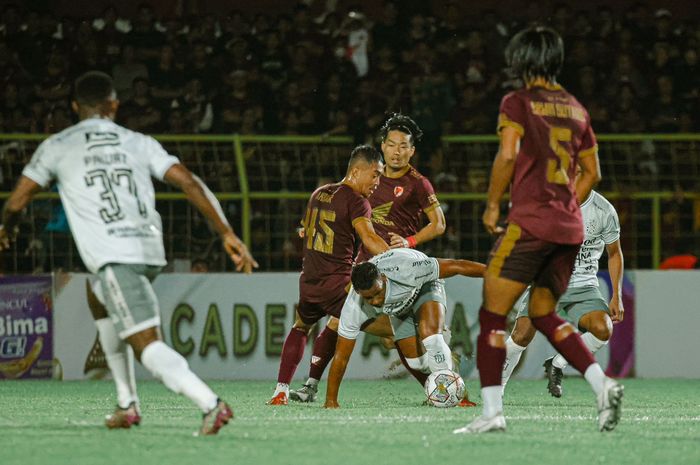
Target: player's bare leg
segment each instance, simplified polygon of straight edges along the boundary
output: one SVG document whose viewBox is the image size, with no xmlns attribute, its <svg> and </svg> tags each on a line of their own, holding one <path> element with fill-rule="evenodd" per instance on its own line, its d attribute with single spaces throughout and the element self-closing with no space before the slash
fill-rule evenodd
<svg viewBox="0 0 700 465">
<path fill-rule="evenodd" d="M 536 333 L 536 330 L 528 317 L 521 317 L 516 319 L 516 322 L 510 336 L 506 341 L 506 357 L 502 374 L 502 386 L 504 391 L 509 379 L 520 360 L 522 354 L 528 345 L 530 344 Z"/>
<path fill-rule="evenodd" d="M 88 305 L 96 325 L 100 342 L 117 391 L 117 406 L 114 412 L 106 417 L 105 424 L 109 429 L 120 428 L 129 428 L 133 425 L 139 425 L 141 420 L 139 400 L 137 395 L 134 368 L 134 357 L 132 349 L 119 337 L 113 323 L 108 316 L 106 308 L 95 294 L 89 281 L 86 280 L 86 290 Z"/>
<path fill-rule="evenodd" d="M 330 316 L 328 322 L 314 342 L 308 379 L 301 388 L 296 390 L 292 389 L 289 390 L 289 399 L 295 401 L 308 403 L 315 401 L 318 389 L 318 384 L 327 366 L 333 357 L 338 335 L 337 331 L 339 322 L 337 318 Z"/>
<path fill-rule="evenodd" d="M 150 327 L 126 338 L 126 340 L 133 349 L 136 357 L 151 373 L 173 392 L 184 395 L 195 403 L 204 412 L 203 424 L 198 433 L 202 435 L 213 435 L 233 417 L 233 413 L 228 405 L 219 399 L 215 393 L 196 375 L 191 371 L 185 358 L 162 341 L 157 327 Z"/>
<path fill-rule="evenodd" d="M 584 314 L 580 319 L 578 325 L 579 329 L 583 332 L 581 338 L 585 346 L 594 354 L 607 344 L 612 334 L 612 320 L 606 311 L 602 310 L 597 310 Z M 548 379 L 548 391 L 555 397 L 561 397 L 563 391 L 561 383 L 563 375 L 563 370 L 569 364 L 561 354 L 557 355 L 545 361 L 544 365 L 546 375 Z"/>
<path fill-rule="evenodd" d="M 295 322 L 284 343 L 279 367 L 277 385 L 271 399 L 266 403 L 269 405 L 287 405 L 290 393 L 289 386 L 297 367 L 303 356 L 308 337 L 315 322 L 310 324 L 303 321 L 297 311 Z"/>
</svg>

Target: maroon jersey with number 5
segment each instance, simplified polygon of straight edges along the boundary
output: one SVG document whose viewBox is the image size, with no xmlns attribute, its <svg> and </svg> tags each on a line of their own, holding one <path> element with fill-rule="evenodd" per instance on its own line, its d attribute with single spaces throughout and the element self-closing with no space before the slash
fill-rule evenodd
<svg viewBox="0 0 700 465">
<path fill-rule="evenodd" d="M 299 281 L 309 284 L 320 285 L 331 280 L 336 281 L 339 277 L 343 283 L 348 280 L 351 273 L 355 249 L 356 236 L 354 226 L 359 221 L 369 221 L 372 212 L 369 201 L 346 184 L 336 183 L 322 186 L 313 193 L 308 203 L 304 221 L 303 258 L 302 273 Z"/>
<path fill-rule="evenodd" d="M 506 126 L 514 128 L 521 136 L 511 188 L 511 204 L 507 221 L 516 224 L 535 237 L 549 242 L 563 244 L 580 244 L 583 240 L 583 223 L 574 187 L 576 168 L 579 157 L 590 156 L 597 153 L 596 137 L 591 127 L 589 113 L 574 97 L 559 86 L 533 86 L 509 93 L 502 99 L 498 123 L 498 133 Z"/>
</svg>

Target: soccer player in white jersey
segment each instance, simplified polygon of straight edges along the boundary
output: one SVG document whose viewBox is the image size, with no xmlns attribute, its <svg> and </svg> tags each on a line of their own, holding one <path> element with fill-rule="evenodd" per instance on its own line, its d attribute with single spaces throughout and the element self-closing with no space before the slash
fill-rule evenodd
<svg viewBox="0 0 700 465">
<path fill-rule="evenodd" d="M 389 315 L 395 343 L 405 356 L 408 364 L 414 370 L 429 373 L 442 369 L 452 369 L 451 351 L 441 334 L 444 324 L 446 301 L 443 278 L 459 275 L 471 277 L 482 277 L 486 266 L 473 261 L 431 258 L 419 251 L 403 248 L 387 251 L 353 267 L 351 278 L 352 288 L 345 301 L 340 317 L 335 355 L 330 369 L 325 404 L 325 408 L 338 408 L 338 391 L 359 332 L 381 333 L 381 327 L 384 323 L 382 315 Z M 425 354 L 419 355 L 417 337 L 425 350 Z"/>
<path fill-rule="evenodd" d="M 151 176 L 164 181 L 182 190 L 189 200 L 209 221 L 221 238 L 224 247 L 239 271 L 250 272 L 257 264 L 227 221 L 217 200 L 205 185 L 173 156 L 169 155 L 155 139 L 123 128 L 113 122 L 118 106 L 111 76 L 92 70 L 76 80 L 73 107 L 80 119 L 79 123 L 50 137 L 40 144 L 4 206 L 0 231 L 0 249 L 7 248 L 16 235 L 21 213 L 35 194 L 55 181 L 83 262 L 90 271 L 98 276 L 109 317 L 96 320 L 100 339 L 117 388 L 118 408 L 106 423 L 108 427 L 127 428 L 140 422 L 133 372 L 130 368 L 128 344 L 139 361 L 171 390 L 192 400 L 204 413 L 200 435 L 214 434 L 234 416 L 230 407 L 191 371 L 186 360 L 162 341 L 159 331 L 160 319 L 158 304 L 151 282 L 166 263 L 163 244 L 161 219 L 155 208 L 155 195 Z"/>
<path fill-rule="evenodd" d="M 561 297 L 557 305 L 557 312 L 564 318 L 584 333 L 581 339 L 593 354 L 607 344 L 612 332 L 613 322 L 622 322 L 624 315 L 624 310 L 622 298 L 622 288 L 624 261 L 620 243 L 620 228 L 618 216 L 613 206 L 599 193 L 593 191 L 581 205 L 585 233 L 585 237 L 575 262 L 575 267 L 566 292 Z M 502 384 L 504 389 L 523 352 L 535 336 L 535 330 L 528 316 L 529 291 L 516 304 L 518 312 L 514 329 L 506 342 L 507 353 L 502 376 Z M 544 366 L 548 382 L 548 392 L 555 397 L 562 397 L 562 371 L 567 365 L 567 361 L 560 355 L 545 360 Z M 612 285 L 612 295 L 608 304 L 602 297 L 597 277 L 598 263 L 605 249 L 608 255 L 608 267 Z"/>
</svg>

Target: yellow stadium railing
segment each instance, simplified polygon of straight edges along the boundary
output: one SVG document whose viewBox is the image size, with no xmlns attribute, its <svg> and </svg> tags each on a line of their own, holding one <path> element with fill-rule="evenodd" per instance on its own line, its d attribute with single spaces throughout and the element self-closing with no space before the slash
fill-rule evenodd
<svg viewBox="0 0 700 465">
<path fill-rule="evenodd" d="M 222 202 L 230 202 L 231 211 L 241 219 L 236 224 L 244 241 L 252 247 L 254 239 L 274 241 L 278 234 L 288 237 L 294 233 L 289 226 L 315 186 L 324 180 L 333 181 L 342 178 L 352 144 L 350 137 L 219 135 L 163 135 L 155 137 L 171 152 L 177 155 L 209 184 Z M 600 189 L 616 206 L 631 202 L 632 219 L 626 232 L 623 220 L 623 233 L 635 239 L 630 251 L 637 267 L 657 267 L 663 257 L 679 247 L 669 242 L 671 235 L 675 242 L 697 241 L 700 225 L 700 156 L 700 134 L 624 134 L 598 136 L 604 180 Z M 483 259 L 488 248 L 480 227 L 480 205 L 485 199 L 485 182 L 499 141 L 494 135 L 444 136 L 442 146 L 430 159 L 421 159 L 421 165 L 429 165 L 434 172 L 431 176 L 441 201 L 448 207 L 447 218 L 460 228 L 461 243 L 472 241 L 471 249 L 457 246 L 458 253 Z M 24 165 L 45 135 L 25 134 L 1 134 L 0 141 L 1 199 L 5 199 Z M 157 201 L 182 203 L 184 195 L 161 188 L 157 195 Z M 680 226 L 674 226 L 671 211 L 677 204 L 682 206 L 677 215 Z M 41 193 L 37 200 L 56 199 L 57 193 Z M 252 228 L 256 222 L 265 223 L 254 232 Z M 679 231 L 675 236 L 667 233 L 665 228 Z M 275 202 L 284 205 L 275 209 L 270 205 Z M 280 221 L 279 216 L 291 217 Z"/>
</svg>

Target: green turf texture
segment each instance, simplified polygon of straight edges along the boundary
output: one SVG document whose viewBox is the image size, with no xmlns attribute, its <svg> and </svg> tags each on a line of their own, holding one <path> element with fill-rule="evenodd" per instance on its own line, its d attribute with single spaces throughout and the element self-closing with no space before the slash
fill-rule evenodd
<svg viewBox="0 0 700 465">
<path fill-rule="evenodd" d="M 614 464 L 700 464 L 700 380 L 626 380 L 622 422 L 613 433 L 597 432 L 593 397 L 583 379 L 564 379 L 565 397 L 556 400 L 546 393 L 544 381 L 511 381 L 504 401 L 509 431 L 475 436 L 453 435 L 452 430 L 465 424 L 480 412 L 480 407 L 444 409 L 421 406 L 424 396 L 416 383 L 409 380 L 377 381 L 347 381 L 342 385 L 339 410 L 323 410 L 320 403 L 272 407 L 264 404 L 273 391 L 274 382 L 212 382 L 212 387 L 232 405 L 236 418 L 215 437 L 192 437 L 201 420 L 199 412 L 183 397 L 174 395 L 154 381 L 139 383 L 143 417 L 142 425 L 129 430 L 109 431 L 101 423 L 114 404 L 113 385 L 108 381 L 74 382 L 0 381 L 0 465 L 58 464 L 137 464 L 141 465 L 214 464 L 256 465 L 411 464 L 535 464 L 539 465 Z M 476 380 L 466 384 L 479 403 Z"/>
</svg>

